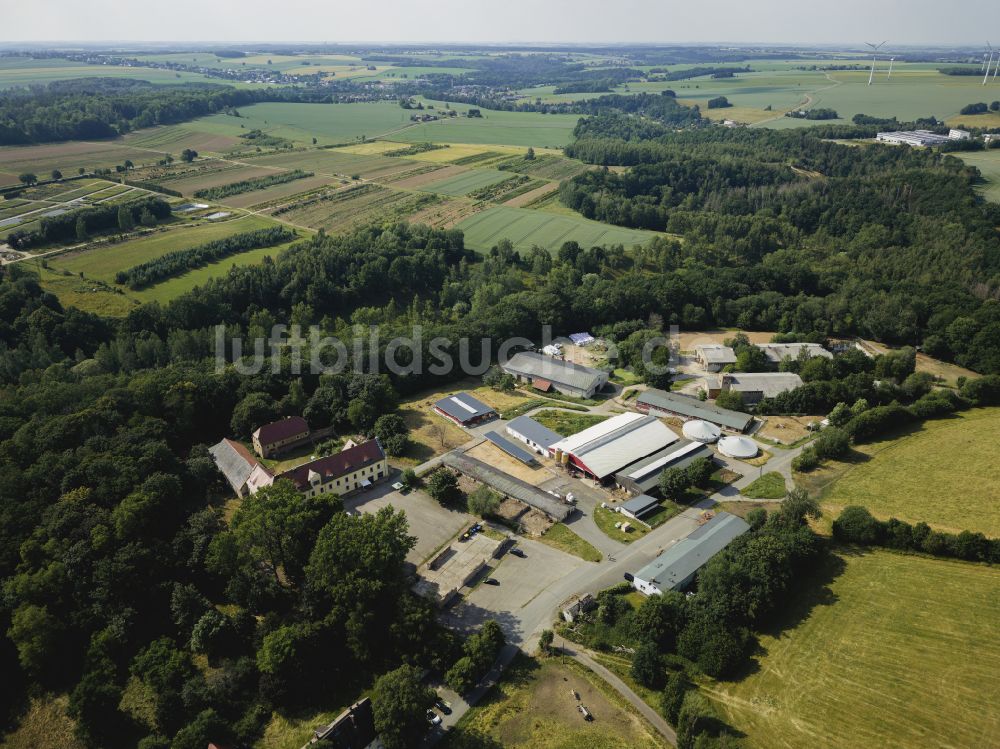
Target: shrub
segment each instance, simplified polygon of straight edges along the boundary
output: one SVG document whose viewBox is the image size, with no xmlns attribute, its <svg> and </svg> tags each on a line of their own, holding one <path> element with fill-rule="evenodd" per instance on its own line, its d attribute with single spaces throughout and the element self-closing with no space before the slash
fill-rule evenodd
<svg viewBox="0 0 1000 749">
<path fill-rule="evenodd" d="M 657 647 L 651 643 L 643 643 L 636 651 L 633 657 L 630 672 L 633 678 L 640 684 L 651 689 L 661 689 L 665 683 L 665 673 L 663 664 Z"/>
<path fill-rule="evenodd" d="M 833 533 L 835 538 L 842 542 L 868 545 L 875 544 L 879 537 L 879 526 L 878 522 L 867 509 L 857 506 L 850 506 L 845 508 L 833 523 Z"/>
<path fill-rule="evenodd" d="M 846 456 L 850 449 L 850 438 L 845 430 L 837 427 L 831 426 L 823 430 L 815 442 L 813 447 L 816 457 L 820 459 L 838 459 Z"/>
<path fill-rule="evenodd" d="M 793 459 L 792 464 L 793 470 L 801 472 L 808 472 L 813 470 L 819 465 L 820 461 L 815 449 L 811 446 L 803 449 L 801 453 Z"/>
</svg>

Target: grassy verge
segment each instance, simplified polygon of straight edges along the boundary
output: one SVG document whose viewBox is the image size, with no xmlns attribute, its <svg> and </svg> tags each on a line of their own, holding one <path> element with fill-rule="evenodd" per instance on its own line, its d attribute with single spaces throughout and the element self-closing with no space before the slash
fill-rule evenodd
<svg viewBox="0 0 1000 749">
<path fill-rule="evenodd" d="M 538 540 L 552 547 L 581 558 L 586 561 L 597 562 L 602 561 L 603 555 L 595 547 L 575 533 L 562 523 L 557 523 L 550 527 Z"/>
<path fill-rule="evenodd" d="M 743 496 L 753 499 L 780 499 L 784 498 L 786 494 L 785 479 L 779 472 L 770 472 L 763 475 L 744 488 L 741 492 Z"/>
</svg>

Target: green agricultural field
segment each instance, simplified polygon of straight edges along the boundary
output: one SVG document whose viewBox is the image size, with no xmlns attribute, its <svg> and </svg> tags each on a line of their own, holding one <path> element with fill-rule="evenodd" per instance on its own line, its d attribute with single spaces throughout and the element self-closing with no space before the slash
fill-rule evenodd
<svg viewBox="0 0 1000 749">
<path fill-rule="evenodd" d="M 992 149 L 988 151 L 960 153 L 951 154 L 959 157 L 969 165 L 977 167 L 982 174 L 983 182 L 977 188 L 986 199 L 995 202 L 1000 202 L 1000 149 Z"/>
<path fill-rule="evenodd" d="M 105 141 L 75 141 L 27 146 L 14 146 L 0 147 L 0 171 L 13 174 L 30 171 L 41 177 L 47 175 L 52 169 L 58 169 L 68 176 L 76 173 L 78 166 L 90 171 L 99 167 L 113 167 L 130 159 L 137 168 L 145 164 L 155 164 L 163 154 L 129 146 L 122 138 Z"/>
<path fill-rule="evenodd" d="M 205 83 L 221 81 L 198 73 L 178 72 L 160 69 L 103 65 L 90 65 L 63 59 L 0 58 L 0 88 L 45 84 L 56 81 L 93 77 L 108 77 L 141 80 L 156 84 L 175 84 L 191 82 Z"/>
<path fill-rule="evenodd" d="M 392 158 L 375 155 L 362 155 L 344 152 L 338 149 L 321 149 L 314 150 L 274 154 L 249 160 L 245 163 L 256 165 L 308 170 L 320 175 L 347 177 L 358 176 L 364 179 L 377 179 L 390 177 L 425 167 L 427 165 L 400 158 Z"/>
<path fill-rule="evenodd" d="M 746 733 L 747 749 L 772 749 L 777 747 L 923 749 L 930 747 L 983 747 L 1000 745 L 1000 712 L 996 708 L 1000 647 L 995 628 L 1000 618 L 1000 570 L 990 567 L 876 551 L 835 557 L 844 570 L 798 610 L 788 613 L 799 621 L 776 636 L 762 635 L 758 669 L 740 681 L 702 685 L 729 724 Z"/>
<path fill-rule="evenodd" d="M 1000 535 L 1000 475 L 988 467 L 1000 463 L 1000 457 L 995 438 L 1000 426 L 1000 408 L 969 410 L 950 418 L 924 422 L 922 427 L 904 436 L 861 445 L 856 448 L 866 459 L 850 463 L 836 463 L 804 477 L 808 485 L 823 492 L 821 502 L 835 513 L 846 505 L 863 505 L 880 518 L 896 517 L 914 523 L 922 521 L 939 528 L 956 532 L 963 530 L 981 531 L 992 538 Z"/>
<path fill-rule="evenodd" d="M 463 196 L 478 189 L 502 182 L 512 177 L 511 173 L 487 169 L 474 169 L 449 178 L 423 185 L 420 190 L 452 196 Z"/>
<path fill-rule="evenodd" d="M 240 117 L 219 114 L 197 120 L 192 125 L 193 129 L 210 133 L 237 136 L 252 129 L 259 129 L 269 134 L 302 143 L 310 143 L 314 136 L 321 145 L 350 142 L 365 136 L 372 139 L 410 125 L 409 117 L 411 112 L 392 102 L 372 103 L 319 104 L 297 103 L 262 103 L 239 108 Z"/>
<path fill-rule="evenodd" d="M 572 131 L 579 119 L 579 115 L 544 114 L 529 112 L 511 112 L 482 109 L 482 118 L 469 118 L 462 115 L 470 108 L 465 105 L 452 106 L 460 113 L 459 117 L 414 125 L 392 136 L 392 140 L 401 140 L 409 142 L 436 142 L 545 147 L 560 148 L 572 141 Z M 441 102 L 431 102 L 440 107 Z"/>
<path fill-rule="evenodd" d="M 533 659 L 522 655 L 517 657 L 509 668 L 505 669 L 502 681 L 462 718 L 441 744 L 444 749 L 477 746 L 498 746 L 529 749 L 567 749 L 572 746 L 590 749 L 656 749 L 668 746 L 611 687 L 587 669 L 566 658 Z M 585 704 L 596 718 L 593 722 L 584 722 L 577 710 L 577 704 Z M 580 695 L 580 702 L 572 695 L 573 690 Z"/>
<path fill-rule="evenodd" d="M 517 250 L 526 250 L 536 244 L 554 253 L 565 241 L 575 241 L 585 247 L 598 245 L 621 244 L 627 247 L 648 242 L 657 235 L 653 232 L 618 227 L 590 220 L 577 215 L 559 215 L 547 212 L 504 206 L 496 206 L 465 219 L 456 226 L 465 233 L 465 245 L 475 250 L 486 251 L 502 239 L 509 239 Z"/>
<path fill-rule="evenodd" d="M 114 282 L 116 272 L 157 258 L 169 252 L 190 248 L 235 234 L 273 226 L 275 222 L 256 216 L 246 216 L 230 220 L 194 226 L 179 226 L 126 242 L 54 257 L 48 263 L 54 268 L 67 270 L 73 273 L 82 273 L 87 277 L 110 283 Z M 231 264 L 237 256 L 225 259 Z"/>
</svg>

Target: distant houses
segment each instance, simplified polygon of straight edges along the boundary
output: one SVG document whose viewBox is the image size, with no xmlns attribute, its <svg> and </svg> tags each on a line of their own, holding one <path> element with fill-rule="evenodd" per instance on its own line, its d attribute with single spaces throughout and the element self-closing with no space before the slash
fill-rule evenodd
<svg viewBox="0 0 1000 749">
<path fill-rule="evenodd" d="M 519 352 L 501 366 L 504 371 L 514 376 L 518 381 L 533 384 L 540 382 L 545 386 L 540 389 L 546 390 L 550 387 L 563 394 L 583 398 L 590 398 L 608 383 L 608 373 L 603 371 L 533 352 Z"/>
<path fill-rule="evenodd" d="M 291 416 L 262 426 L 253 432 L 252 439 L 255 452 L 262 457 L 267 458 L 295 448 L 309 441 L 311 435 L 308 423 L 302 416 Z"/>
</svg>

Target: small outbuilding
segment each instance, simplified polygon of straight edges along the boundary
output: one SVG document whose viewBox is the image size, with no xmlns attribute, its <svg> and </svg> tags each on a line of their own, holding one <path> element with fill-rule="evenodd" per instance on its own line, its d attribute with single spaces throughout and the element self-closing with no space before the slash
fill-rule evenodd
<svg viewBox="0 0 1000 749">
<path fill-rule="evenodd" d="M 621 513 L 635 520 L 639 520 L 657 510 L 660 506 L 659 500 L 646 494 L 640 494 L 622 504 L 619 509 Z"/>
</svg>

